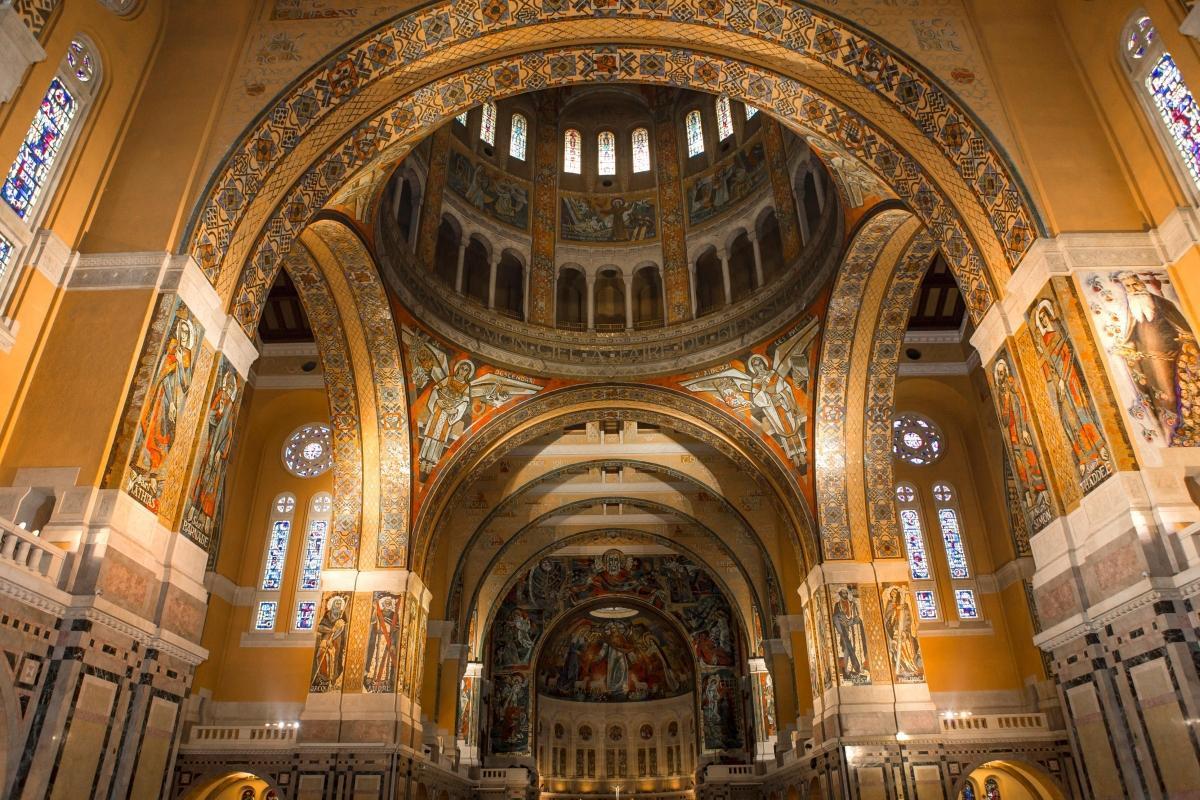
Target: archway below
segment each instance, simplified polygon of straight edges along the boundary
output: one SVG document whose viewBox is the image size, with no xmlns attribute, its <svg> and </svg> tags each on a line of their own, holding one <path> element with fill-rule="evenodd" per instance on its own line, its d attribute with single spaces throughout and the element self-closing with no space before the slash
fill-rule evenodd
<svg viewBox="0 0 1200 800">
<path fill-rule="evenodd" d="M 214 776 L 195 785 L 184 794 L 182 800 L 279 800 L 280 795 L 266 780 L 250 772 L 240 771 Z"/>
<path fill-rule="evenodd" d="M 1065 800 L 1066 796 L 1058 786 L 1041 770 L 1020 762 L 998 760 L 985 762 L 974 769 L 965 779 L 956 796 L 960 800 Z"/>
</svg>

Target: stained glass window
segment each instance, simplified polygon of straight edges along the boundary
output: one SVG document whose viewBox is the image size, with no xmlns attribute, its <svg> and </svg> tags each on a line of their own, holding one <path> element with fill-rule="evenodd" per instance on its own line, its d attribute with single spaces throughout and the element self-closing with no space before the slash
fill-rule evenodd
<svg viewBox="0 0 1200 800">
<path fill-rule="evenodd" d="M 957 515 L 953 508 L 942 508 L 937 511 L 949 568 L 952 579 L 965 579 L 969 577 L 969 571 L 960 533 Z"/>
<path fill-rule="evenodd" d="M 597 137 L 598 169 L 598 175 L 616 175 L 616 169 L 615 134 L 610 131 L 603 131 Z"/>
<path fill-rule="evenodd" d="M 717 99 L 716 105 L 716 109 L 718 132 L 718 139 L 722 141 L 733 135 L 734 132 L 730 102 L 727 96 L 722 96 Z"/>
<path fill-rule="evenodd" d="M 272 523 L 269 539 L 262 583 L 262 590 L 277 590 L 281 587 L 283 571 L 291 525 L 290 520 L 277 520 Z"/>
<path fill-rule="evenodd" d="M 976 795 L 974 787 L 972 783 L 969 781 L 964 785 L 960 795 L 960 800 L 976 800 Z"/>
<path fill-rule="evenodd" d="M 510 143 L 509 152 L 510 156 L 519 160 L 525 160 L 527 137 L 527 120 L 522 114 L 513 113 L 511 122 Z"/>
<path fill-rule="evenodd" d="M 896 416 L 893 421 L 893 452 L 896 457 L 915 465 L 925 465 L 933 462 L 940 458 L 943 449 L 941 436 L 933 422 L 920 415 L 908 413 Z"/>
<path fill-rule="evenodd" d="M 307 600 L 298 602 L 297 606 L 296 615 L 295 626 L 297 630 L 312 630 L 314 625 L 316 601 Z"/>
<path fill-rule="evenodd" d="M 896 489 L 897 499 L 902 505 L 899 511 L 900 526 L 905 542 L 911 578 L 915 580 L 928 580 L 931 576 L 921 526 L 919 510 L 915 505 L 916 492 L 909 485 L 901 484 Z"/>
<path fill-rule="evenodd" d="M 13 254 L 14 248 L 13 244 L 6 238 L 0 234 L 0 279 L 2 279 L 6 273 Z"/>
<path fill-rule="evenodd" d="M 702 154 L 705 149 L 703 135 L 703 128 L 700 110 L 693 110 L 685 116 L 685 127 L 687 144 L 688 156 L 691 157 Z"/>
<path fill-rule="evenodd" d="M 631 144 L 633 167 L 633 173 L 646 172 L 650 170 L 650 157 L 649 134 L 647 128 L 638 128 L 633 131 L 631 138 Z"/>
<path fill-rule="evenodd" d="M 1184 164 L 1194 183 L 1200 188 L 1200 109 L 1184 81 L 1180 72 L 1171 55 L 1164 52 L 1146 78 L 1146 85 L 1167 129 L 1182 157 Z"/>
<path fill-rule="evenodd" d="M 567 129 L 564 135 L 564 171 L 573 174 L 581 174 L 581 153 L 582 141 L 580 131 L 573 129 Z"/>
<path fill-rule="evenodd" d="M 988 777 L 985 782 L 985 797 L 989 800 L 1001 800 L 1001 795 L 997 780 L 992 777 Z"/>
<path fill-rule="evenodd" d="M 975 599 L 974 591 L 969 589 L 955 589 L 955 597 L 958 614 L 961 619 L 977 619 L 979 615 Z"/>
<path fill-rule="evenodd" d="M 28 216 L 48 180 L 77 109 L 77 103 L 62 81 L 56 77 L 51 82 L 12 164 L 0 195 L 23 220 Z"/>
<path fill-rule="evenodd" d="M 930 590 L 916 590 L 914 594 L 918 611 L 918 616 L 920 620 L 937 620 L 937 605 L 934 591 Z"/>
<path fill-rule="evenodd" d="M 1128 54 L 1134 59 L 1142 59 L 1153 44 L 1156 37 L 1156 31 L 1150 18 L 1146 16 L 1142 16 L 1131 25 L 1127 33 L 1126 46 Z"/>
<path fill-rule="evenodd" d="M 314 590 L 319 588 L 323 553 L 329 524 L 327 520 L 311 520 L 308 525 L 300 584 L 300 590 Z"/>
<path fill-rule="evenodd" d="M 258 603 L 257 612 L 255 620 L 255 629 L 260 631 L 271 630 L 274 628 L 278 605 L 277 601 L 263 601 Z"/>
<path fill-rule="evenodd" d="M 455 117 L 455 121 L 459 124 L 465 127 L 468 123 L 468 111 L 465 111 Z"/>
<path fill-rule="evenodd" d="M 294 431 L 286 441 L 283 449 L 282 456 L 285 465 L 292 474 L 304 478 L 320 475 L 331 467 L 333 458 L 330 426 L 319 423 L 313 423 L 302 426 Z"/>
<path fill-rule="evenodd" d="M 744 106 L 745 112 L 745 118 L 748 120 L 754 117 L 759 111 L 757 107 L 747 104 Z"/>
<path fill-rule="evenodd" d="M 289 494 L 285 494 L 277 498 L 275 506 L 277 512 L 283 514 L 290 514 L 294 510 L 296 503 L 295 497 Z"/>
<path fill-rule="evenodd" d="M 495 103 L 488 102 L 482 105 L 482 111 L 480 131 L 480 138 L 486 143 L 494 146 L 495 140 L 496 119 L 497 113 Z"/>
</svg>

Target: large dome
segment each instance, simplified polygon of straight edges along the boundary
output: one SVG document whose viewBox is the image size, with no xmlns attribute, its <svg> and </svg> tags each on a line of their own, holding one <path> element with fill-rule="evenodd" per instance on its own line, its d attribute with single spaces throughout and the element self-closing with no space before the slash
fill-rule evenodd
<svg viewBox="0 0 1200 800">
<path fill-rule="evenodd" d="M 412 313 L 452 342 L 512 369 L 539 376 L 648 376 L 713 362 L 785 325 L 809 304 L 832 272 L 841 238 L 841 217 L 832 183 L 809 143 L 752 106 L 692 91 L 617 85 L 598 85 L 528 93 L 466 112 L 416 147 L 391 178 L 378 209 L 377 244 L 389 282 Z"/>
</svg>

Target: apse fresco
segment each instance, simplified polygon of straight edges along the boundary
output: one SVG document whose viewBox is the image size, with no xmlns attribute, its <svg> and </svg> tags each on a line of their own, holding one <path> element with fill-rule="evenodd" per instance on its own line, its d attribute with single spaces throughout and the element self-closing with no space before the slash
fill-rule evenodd
<svg viewBox="0 0 1200 800">
<path fill-rule="evenodd" d="M 539 658 L 537 691 L 541 694 L 568 700 L 596 702 L 622 702 L 663 699 L 689 693 L 694 687 L 692 661 L 687 644 L 677 629 L 657 615 L 639 612 L 620 618 L 600 616 L 605 610 L 590 609 L 557 626 L 543 647 Z M 619 613 L 634 612 L 622 608 Z"/>
<path fill-rule="evenodd" d="M 157 513 L 164 488 L 167 458 L 178 435 L 177 424 L 182 421 L 185 400 L 193 380 L 194 366 L 204 334 L 204 328 L 194 317 L 182 300 L 177 299 L 166 315 L 163 340 L 152 379 L 146 395 L 135 434 L 131 458 L 122 488 L 147 509 Z"/>
<path fill-rule="evenodd" d="M 229 453 L 233 444 L 237 414 L 241 398 L 242 383 L 234 367 L 222 356 L 219 361 L 214 389 L 207 410 L 184 512 L 180 532 L 205 550 L 210 550 L 217 539 L 225 495 Z"/>
<path fill-rule="evenodd" d="M 769 177 L 765 148 L 761 141 L 754 141 L 711 169 L 686 181 L 684 187 L 689 225 L 697 225 L 721 214 L 726 210 L 739 204 L 743 199 L 763 185 Z"/>
<path fill-rule="evenodd" d="M 699 670 L 698 683 L 690 679 L 679 693 L 699 688 L 702 711 L 713 719 L 713 737 L 705 736 L 704 747 L 709 750 L 741 747 L 743 724 L 739 703 L 725 703 L 724 688 L 738 673 L 740 647 L 732 610 L 715 579 L 706 571 L 682 556 L 634 556 L 611 550 L 593 557 L 547 557 L 516 577 L 496 611 L 487 648 L 493 685 L 506 688 L 493 694 L 491 744 L 492 753 L 527 753 L 529 746 L 527 723 L 533 657 L 544 635 L 567 611 L 587 601 L 607 597 L 636 599 L 671 616 L 687 637 L 658 650 L 666 666 L 655 666 L 657 655 L 643 639 L 647 633 L 654 633 L 658 641 L 673 642 L 661 629 L 668 624 L 660 620 L 653 626 L 604 629 L 580 622 L 580 630 L 555 628 L 547 646 L 550 658 L 561 660 L 565 671 L 583 675 L 583 651 L 571 655 L 567 639 L 586 641 L 589 632 L 620 645 L 602 662 L 599 655 L 587 655 L 587 673 L 563 686 L 535 688 L 559 696 L 624 693 L 628 700 L 643 692 L 658 691 L 618 677 L 625 666 L 637 662 L 642 676 L 655 676 L 654 685 L 669 693 L 671 685 L 683 686 L 675 651 L 689 651 Z M 599 675 L 617 676 L 611 688 L 602 691 Z M 716 675 L 711 695 L 704 695 L 705 680 Z"/>
<path fill-rule="evenodd" d="M 1200 447 L 1200 346 L 1180 306 L 1180 300 L 1166 271 L 1145 270 L 1108 273 L 1084 273 L 1080 277 L 1084 302 L 1089 308 L 1102 345 L 1108 354 L 1118 392 L 1134 427 L 1146 442 L 1168 447 Z"/>
<path fill-rule="evenodd" d="M 681 383 L 686 389 L 716 398 L 730 411 L 741 417 L 775 442 L 800 474 L 807 474 L 809 462 L 809 398 L 812 367 L 819 325 L 814 317 L 806 317 L 782 336 L 762 347 L 755 348 L 740 358 L 683 379 Z"/>
<path fill-rule="evenodd" d="M 529 229 L 529 185 L 473 159 L 453 148 L 449 154 L 447 174 L 447 186 L 456 194 L 493 219 L 524 231 Z"/>
<path fill-rule="evenodd" d="M 658 234 L 657 190 L 626 195 L 606 194 L 584 194 L 560 192 L 560 237 L 563 241 L 597 243 L 626 243 L 655 240 Z"/>
</svg>

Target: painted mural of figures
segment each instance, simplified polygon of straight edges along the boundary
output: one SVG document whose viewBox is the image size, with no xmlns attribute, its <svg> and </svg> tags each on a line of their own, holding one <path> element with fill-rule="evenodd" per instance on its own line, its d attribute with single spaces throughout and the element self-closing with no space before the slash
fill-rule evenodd
<svg viewBox="0 0 1200 800">
<path fill-rule="evenodd" d="M 606 195 L 586 195 L 564 194 L 560 195 L 560 236 L 563 240 L 587 242 L 619 242 L 645 241 L 657 238 L 657 209 L 655 203 L 656 192 L 629 197 Z"/>
<path fill-rule="evenodd" d="M 364 692 L 395 692 L 397 663 L 401 628 L 401 605 L 399 596 L 388 592 L 375 592 L 372 601 L 371 619 L 366 650 L 363 682 Z"/>
<path fill-rule="evenodd" d="M 1002 436 L 1010 454 L 1015 472 L 1022 488 L 1023 504 L 1034 532 L 1048 525 L 1052 515 L 1047 484 L 1041 465 L 1040 456 L 1029 419 L 1007 355 L 1002 353 L 996 360 L 992 369 L 994 398 L 999 414 Z"/>
<path fill-rule="evenodd" d="M 889 657 L 896 682 L 920 682 L 924 680 L 923 661 L 916 632 L 916 618 L 907 588 L 897 585 L 885 588 L 886 602 L 883 611 L 884 628 L 889 647 Z"/>
<path fill-rule="evenodd" d="M 459 700 L 459 717 L 457 729 L 457 738 L 465 742 L 469 742 L 472 727 L 473 701 L 473 677 L 468 675 L 463 677 L 461 682 Z"/>
<path fill-rule="evenodd" d="M 126 490 L 148 509 L 157 512 L 161 495 L 164 464 L 176 437 L 177 426 L 193 376 L 196 351 L 203 334 L 202 328 L 193 321 L 186 306 L 179 302 L 175 306 L 164 346 L 159 358 L 153 381 L 146 398 L 136 433 Z"/>
<path fill-rule="evenodd" d="M 850 684 L 869 684 L 871 680 L 866 661 L 866 635 L 856 588 L 852 585 L 846 585 L 837 589 L 832 611 L 832 622 L 836 637 L 840 673 L 842 682 Z"/>
<path fill-rule="evenodd" d="M 801 475 L 807 472 L 807 413 L 797 395 L 797 383 L 801 392 L 806 390 L 810 373 L 809 348 L 815 339 L 817 328 L 815 321 L 809 320 L 781 339 L 770 356 L 755 352 L 746 358 L 744 371 L 736 362 L 681 382 L 690 391 L 716 394 L 730 409 L 750 411 L 765 433 L 777 443 Z"/>
<path fill-rule="evenodd" d="M 198 460 L 194 470 L 192 489 L 185 508 L 182 532 L 206 550 L 213 540 L 214 529 L 217 525 L 224 495 L 228 458 L 233 442 L 239 390 L 236 372 L 223 358 L 220 363 L 217 384 L 210 402 Z"/>
<path fill-rule="evenodd" d="M 340 689 L 348 623 L 348 593 L 339 593 L 326 596 L 322 614 L 317 626 L 317 638 L 313 669 L 310 684 L 310 692 L 320 693 Z"/>
<path fill-rule="evenodd" d="M 498 408 L 518 396 L 535 394 L 542 386 L 519 377 L 494 371 L 478 376 L 476 364 L 468 358 L 459 359 L 450 366 L 450 361 L 443 349 L 421 334 L 405 330 L 402 335 L 410 357 L 410 377 L 417 391 L 429 389 L 417 421 L 419 442 L 418 459 L 420 480 L 426 480 L 448 449 L 472 422 L 472 401 L 476 400 L 493 408 Z"/>
<path fill-rule="evenodd" d="M 694 225 L 718 215 L 750 193 L 768 178 L 766 152 L 762 142 L 755 141 L 709 171 L 689 180 L 685 186 L 689 224 Z"/>
<path fill-rule="evenodd" d="M 1093 295 L 1091 307 L 1115 370 L 1128 376 L 1131 385 L 1125 393 L 1134 395 L 1130 413 L 1148 441 L 1158 440 L 1167 446 L 1200 446 L 1200 404 L 1196 401 L 1200 388 L 1200 348 L 1195 335 L 1179 306 L 1177 297 L 1166 273 L 1158 271 L 1125 271 L 1107 277 L 1095 273 L 1084 280 Z"/>
<path fill-rule="evenodd" d="M 1033 320 L 1036 331 L 1034 342 L 1042 362 L 1042 369 L 1048 392 L 1064 430 L 1065 436 L 1070 446 L 1082 490 L 1086 493 L 1096 486 L 1112 473 L 1113 467 L 1092 398 L 1085 383 L 1075 351 L 1061 321 L 1054 302 L 1048 298 L 1042 298 L 1034 307 Z"/>
<path fill-rule="evenodd" d="M 737 679 L 733 672 L 727 669 L 720 669 L 704 675 L 701 696 L 701 711 L 705 750 L 717 750 L 741 747 L 741 740 L 738 723 L 739 719 L 736 706 L 737 700 Z"/>
<path fill-rule="evenodd" d="M 510 672 L 497 675 L 494 680 L 496 701 L 492 703 L 491 750 L 495 753 L 518 753 L 527 751 L 529 747 L 529 683 L 527 677 L 521 673 Z"/>
<path fill-rule="evenodd" d="M 522 230 L 527 230 L 529 226 L 529 190 L 527 185 L 472 159 L 456 150 L 449 154 L 447 181 L 449 188 L 473 206 L 494 219 Z"/>
</svg>

